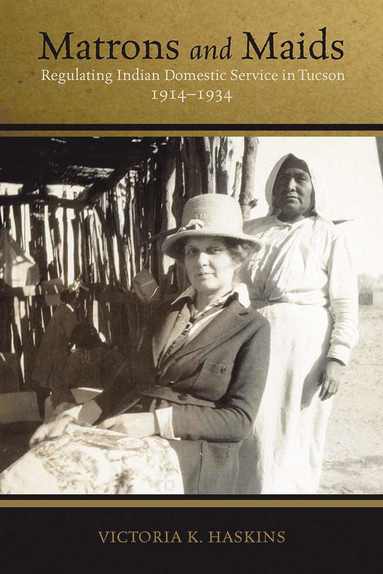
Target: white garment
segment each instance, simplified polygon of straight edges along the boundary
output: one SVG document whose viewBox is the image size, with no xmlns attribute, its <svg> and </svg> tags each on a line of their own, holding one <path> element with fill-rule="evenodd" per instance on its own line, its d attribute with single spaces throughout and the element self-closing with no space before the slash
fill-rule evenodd
<svg viewBox="0 0 383 574">
<path fill-rule="evenodd" d="M 320 217 L 306 218 L 294 223 L 282 222 L 275 215 L 249 221 L 245 226 L 246 232 L 254 235 L 262 241 L 263 247 L 241 269 L 241 278 L 248 285 L 251 301 L 257 308 L 269 303 L 282 302 L 303 305 L 312 305 L 329 308 L 333 324 L 330 344 L 327 355 L 337 359 L 345 364 L 349 362 L 351 351 L 358 339 L 358 294 L 356 278 L 352 265 L 350 254 L 343 234 L 330 222 Z"/>
<path fill-rule="evenodd" d="M 257 465 L 257 491 L 263 494 L 314 494 L 318 487 L 324 448 L 326 428 L 333 400 L 320 401 L 319 397 L 320 377 L 328 357 L 335 358 L 345 364 L 349 361 L 351 350 L 357 341 L 357 287 L 348 250 L 342 235 L 333 224 L 318 216 L 310 217 L 294 223 L 280 222 L 275 215 L 247 222 L 245 229 L 263 242 L 263 248 L 246 263 L 241 271 L 241 278 L 248 284 L 252 304 L 269 320 L 271 332 L 269 372 L 264 393 L 254 429 L 258 452 Z"/>
</svg>

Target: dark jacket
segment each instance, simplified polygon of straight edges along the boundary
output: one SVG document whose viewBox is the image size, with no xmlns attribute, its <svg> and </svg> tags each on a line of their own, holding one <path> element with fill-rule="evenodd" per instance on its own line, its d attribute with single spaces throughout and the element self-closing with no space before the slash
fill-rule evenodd
<svg viewBox="0 0 383 574">
<path fill-rule="evenodd" d="M 262 395 L 268 369 L 269 349 L 269 327 L 267 321 L 251 308 L 245 308 L 235 298 L 192 340 L 170 357 L 165 369 L 159 369 L 158 359 L 175 323 L 178 314 L 184 304 L 182 300 L 171 306 L 152 338 L 152 352 L 141 355 L 135 391 L 126 392 L 126 383 L 118 381 L 96 399 L 105 418 L 119 412 L 126 412 L 138 396 L 154 399 L 163 406 L 171 405 L 173 409 L 173 424 L 175 436 L 183 439 L 169 441 L 178 455 L 183 476 L 185 494 L 228 494 L 236 492 L 241 442 L 250 434 Z"/>
</svg>

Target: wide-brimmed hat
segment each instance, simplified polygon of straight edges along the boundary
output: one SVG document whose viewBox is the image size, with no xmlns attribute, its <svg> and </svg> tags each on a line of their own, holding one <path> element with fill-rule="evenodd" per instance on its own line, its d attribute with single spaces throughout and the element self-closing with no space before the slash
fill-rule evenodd
<svg viewBox="0 0 383 574">
<path fill-rule="evenodd" d="M 241 209 L 238 203 L 233 197 L 224 194 L 208 193 L 192 197 L 186 203 L 183 210 L 181 227 L 176 232 L 165 239 L 162 245 L 162 251 L 166 254 L 174 258 L 180 256 L 180 241 L 195 237 L 203 237 L 210 236 L 234 239 L 240 241 L 247 242 L 253 245 L 254 250 L 260 250 L 260 243 L 254 237 L 243 232 L 243 222 Z"/>
</svg>

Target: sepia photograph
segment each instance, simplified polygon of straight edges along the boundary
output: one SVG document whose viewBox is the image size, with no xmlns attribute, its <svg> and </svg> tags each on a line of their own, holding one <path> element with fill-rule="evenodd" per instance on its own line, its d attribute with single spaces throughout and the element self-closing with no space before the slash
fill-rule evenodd
<svg viewBox="0 0 383 574">
<path fill-rule="evenodd" d="M 279 137 L 254 134 L 250 136 L 74 137 L 0 137 L 0 495 L 240 496 L 307 495 L 379 495 L 383 493 L 383 392 L 381 384 L 383 376 L 383 232 L 381 221 L 383 206 L 383 137 Z"/>
</svg>

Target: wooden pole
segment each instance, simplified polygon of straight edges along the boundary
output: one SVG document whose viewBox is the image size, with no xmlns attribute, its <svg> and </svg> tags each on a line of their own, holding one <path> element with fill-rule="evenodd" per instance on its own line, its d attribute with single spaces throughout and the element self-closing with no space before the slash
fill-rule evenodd
<svg viewBox="0 0 383 574">
<path fill-rule="evenodd" d="M 242 169 L 242 176 L 241 189 L 239 197 L 239 202 L 241 207 L 244 220 L 248 219 L 250 216 L 251 210 L 257 203 L 256 197 L 255 180 L 255 171 L 257 151 L 259 142 L 257 137 L 245 137 L 244 142 L 244 151 Z"/>
</svg>

